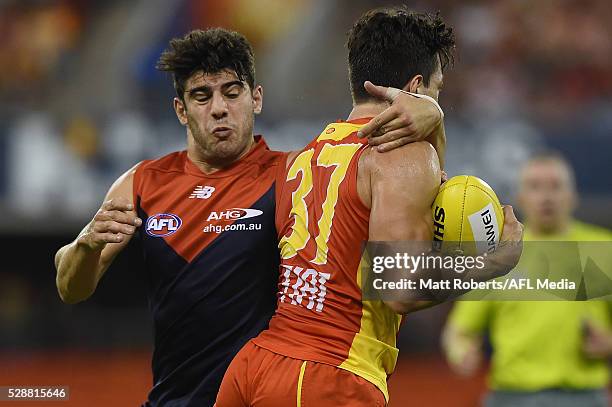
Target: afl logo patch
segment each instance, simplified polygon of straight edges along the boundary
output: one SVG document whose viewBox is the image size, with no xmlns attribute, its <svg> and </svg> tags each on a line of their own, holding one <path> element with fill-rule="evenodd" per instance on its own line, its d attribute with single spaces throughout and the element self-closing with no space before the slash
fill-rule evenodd
<svg viewBox="0 0 612 407">
<path fill-rule="evenodd" d="M 156 237 L 163 237 L 171 235 L 175 233 L 180 228 L 182 224 L 182 220 L 176 215 L 169 213 L 161 213 L 149 217 L 146 222 L 146 232 L 149 236 Z"/>
</svg>

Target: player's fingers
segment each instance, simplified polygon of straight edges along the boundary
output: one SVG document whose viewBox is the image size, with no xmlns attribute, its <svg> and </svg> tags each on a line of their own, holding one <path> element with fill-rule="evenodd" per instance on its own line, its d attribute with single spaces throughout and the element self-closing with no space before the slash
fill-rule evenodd
<svg viewBox="0 0 612 407">
<path fill-rule="evenodd" d="M 514 213 L 513 208 L 511 205 L 503 205 L 502 207 L 504 214 L 504 219 L 508 220 L 510 222 L 518 222 L 518 221 Z"/>
<path fill-rule="evenodd" d="M 379 137 L 384 134 L 391 131 L 401 129 L 406 129 L 406 135 L 412 135 L 416 133 L 417 129 L 409 116 L 405 114 L 398 114 L 398 115 L 385 124 L 381 126 L 378 130 L 374 132 L 372 137 Z M 415 137 L 415 141 L 419 140 Z"/>
<path fill-rule="evenodd" d="M 382 153 L 390 151 L 400 147 L 413 141 L 410 137 L 403 137 L 399 138 L 393 134 L 393 132 L 385 134 L 390 135 L 394 140 L 382 144 L 375 147 L 376 151 Z M 398 132 L 402 130 L 397 130 L 395 132 Z"/>
<path fill-rule="evenodd" d="M 392 107 L 389 107 L 375 117 L 369 122 L 360 128 L 357 135 L 362 138 L 371 136 L 378 130 L 383 126 L 392 121 L 399 114 L 396 108 Z"/>
<path fill-rule="evenodd" d="M 364 84 L 364 87 L 369 94 L 379 99 L 389 101 L 387 102 L 393 103 L 396 98 L 402 93 L 408 93 L 404 91 L 393 87 L 387 87 L 383 86 L 375 85 L 370 81 L 366 81 Z"/>
<path fill-rule="evenodd" d="M 94 237 L 94 240 L 100 243 L 118 243 L 123 241 L 124 239 L 124 235 L 120 234 L 112 233 L 96 233 Z"/>
<path fill-rule="evenodd" d="M 116 233 L 120 233 L 128 235 L 132 235 L 135 231 L 135 226 L 123 224 L 112 221 L 102 221 L 94 223 L 93 231 L 97 233 L 109 233 L 107 232 Z"/>
<path fill-rule="evenodd" d="M 113 221 L 129 225 L 138 226 L 142 225 L 142 220 L 139 218 L 125 212 L 119 211 L 99 211 L 94 220 L 103 221 Z"/>
<path fill-rule="evenodd" d="M 364 86 L 365 89 L 370 95 L 383 100 L 388 100 L 387 89 L 387 87 L 375 85 L 370 81 L 365 81 Z"/>
<path fill-rule="evenodd" d="M 103 203 L 102 209 L 108 211 L 113 210 L 126 211 L 130 211 L 134 209 L 133 205 L 130 200 L 124 197 L 115 197 Z"/>
<path fill-rule="evenodd" d="M 506 241 L 515 242 L 521 242 L 523 235 L 524 231 L 524 227 L 522 223 L 518 221 L 514 213 L 513 209 L 511 205 L 503 205 L 502 207 L 504 214 L 504 230 L 502 234 L 502 240 Z"/>
<path fill-rule="evenodd" d="M 368 140 L 369 145 L 374 146 L 381 146 L 386 145 L 397 140 L 401 140 L 403 142 L 396 146 L 399 146 L 416 141 L 418 141 L 418 137 L 412 130 L 405 128 L 400 128 L 400 129 L 389 131 L 379 136 L 375 137 L 369 137 Z"/>
</svg>

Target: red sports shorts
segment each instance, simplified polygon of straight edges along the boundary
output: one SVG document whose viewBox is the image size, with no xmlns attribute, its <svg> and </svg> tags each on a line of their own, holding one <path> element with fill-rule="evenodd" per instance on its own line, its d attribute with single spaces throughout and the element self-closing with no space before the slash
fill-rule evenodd
<svg viewBox="0 0 612 407">
<path fill-rule="evenodd" d="M 257 346 L 250 341 L 244 346 L 231 363 L 225 375 L 217 397 L 216 407 L 384 407 L 386 403 L 383 393 L 372 383 L 348 371 L 330 365 L 290 358 Z"/>
</svg>

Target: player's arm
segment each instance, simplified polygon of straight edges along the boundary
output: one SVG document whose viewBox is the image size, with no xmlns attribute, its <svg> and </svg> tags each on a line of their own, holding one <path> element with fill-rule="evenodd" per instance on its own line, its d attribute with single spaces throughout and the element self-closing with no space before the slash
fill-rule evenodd
<svg viewBox="0 0 612 407">
<path fill-rule="evenodd" d="M 383 155 L 370 151 L 363 159 L 364 167 L 369 175 L 369 188 L 371 195 L 362 196 L 365 202 L 371 202 L 369 233 L 369 240 L 380 242 L 410 242 L 406 248 L 407 254 L 417 257 L 421 255 L 430 253 L 433 234 L 433 223 L 431 213 L 431 206 L 438 192 L 441 172 L 437 155 L 433 147 L 428 142 L 416 142 Z M 502 235 L 496 252 L 487 256 L 482 269 L 465 270 L 461 278 L 468 278 L 478 281 L 486 281 L 506 274 L 518 263 L 522 249 L 522 237 L 523 227 L 514 215 L 510 206 L 504 206 L 505 217 Z M 412 290 L 403 290 L 395 293 L 393 299 L 385 302 L 393 310 L 402 314 L 415 311 L 455 297 L 466 292 L 459 290 L 446 290 L 439 299 L 431 292 L 425 292 L 418 289 Z M 390 271 L 397 276 L 419 283 L 419 279 L 428 279 L 439 280 L 444 270 L 428 269 L 418 269 L 413 271 L 401 270 Z M 386 249 L 383 243 L 380 255 L 392 257 L 395 253 L 392 247 Z M 430 297 L 437 300 L 425 301 L 421 299 Z"/>
<path fill-rule="evenodd" d="M 377 151 L 382 152 L 390 151 L 411 143 L 424 140 L 430 143 L 437 152 L 439 160 L 443 167 L 446 145 L 446 137 L 444 129 L 442 109 L 432 98 L 427 99 L 422 95 L 414 95 L 391 88 L 375 85 L 368 81 L 364 85 L 369 94 L 381 100 L 389 102 L 390 106 L 371 120 L 358 131 L 359 137 L 366 137 L 370 146 L 376 147 Z M 291 162 L 298 153 L 294 151 L 289 153 L 287 162 Z M 398 91 L 390 93 L 389 89 Z"/>
<path fill-rule="evenodd" d="M 438 103 L 433 99 L 424 95 L 411 94 L 397 89 L 374 85 L 368 81 L 363 85 L 369 94 L 379 99 L 389 102 L 390 106 L 361 128 L 358 134 L 362 137 L 367 137 L 370 145 L 377 146 L 379 152 L 389 151 L 406 144 L 418 141 L 428 141 L 436 150 L 441 167 L 444 168 L 444 161 L 446 146 L 446 138 L 443 121 L 443 112 Z"/>
<path fill-rule="evenodd" d="M 432 145 L 426 142 L 415 142 L 384 154 L 371 151 L 364 154 L 363 163 L 369 178 L 371 195 L 363 200 L 371 203 L 369 234 L 369 241 L 385 242 L 406 241 L 411 242 L 415 251 L 426 250 L 433 238 L 433 221 L 431 213 L 431 206 L 438 192 L 441 176 L 441 170 L 437 154 Z M 431 305 L 429 301 L 416 301 L 412 299 L 384 302 L 396 312 L 404 314 Z"/>
<path fill-rule="evenodd" d="M 126 247 L 137 228 L 143 223 L 136 215 L 132 196 L 133 176 L 136 166 L 117 179 L 110 188 L 102 205 L 93 218 L 84 228 L 73 242 L 59 249 L 55 256 L 55 264 L 57 272 L 56 285 L 61 299 L 65 302 L 71 304 L 77 303 L 90 297 L 94 292 L 101 277 L 121 250 Z"/>
</svg>

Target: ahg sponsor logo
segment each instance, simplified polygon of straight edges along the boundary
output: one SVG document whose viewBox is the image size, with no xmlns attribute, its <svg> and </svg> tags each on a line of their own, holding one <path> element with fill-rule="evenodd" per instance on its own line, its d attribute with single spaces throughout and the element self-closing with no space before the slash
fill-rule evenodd
<svg viewBox="0 0 612 407">
<path fill-rule="evenodd" d="M 212 221 L 225 220 L 232 221 L 256 217 L 262 215 L 263 211 L 256 209 L 252 209 L 234 208 L 230 209 L 216 212 L 212 212 L 208 215 L 207 221 Z"/>
</svg>

